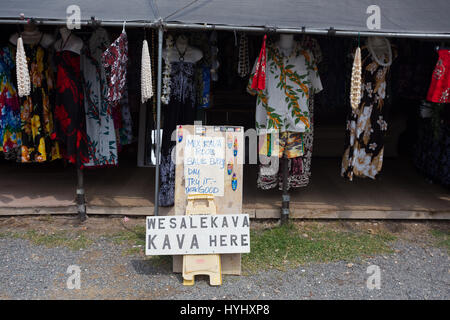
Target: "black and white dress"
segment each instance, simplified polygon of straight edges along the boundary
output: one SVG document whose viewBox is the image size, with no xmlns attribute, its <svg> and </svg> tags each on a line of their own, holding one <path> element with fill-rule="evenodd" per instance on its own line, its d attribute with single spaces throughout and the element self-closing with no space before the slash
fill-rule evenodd
<svg viewBox="0 0 450 320">
<path fill-rule="evenodd" d="M 171 206 L 174 204 L 175 182 L 175 164 L 171 156 L 172 151 L 177 142 L 171 140 L 172 133 L 176 130 L 177 125 L 193 124 L 195 117 L 195 102 L 196 100 L 194 74 L 195 76 L 195 63 L 181 61 L 171 62 L 171 82 L 170 101 L 168 105 L 164 106 L 163 114 L 164 118 L 161 151 L 160 178 L 159 206 Z"/>
</svg>

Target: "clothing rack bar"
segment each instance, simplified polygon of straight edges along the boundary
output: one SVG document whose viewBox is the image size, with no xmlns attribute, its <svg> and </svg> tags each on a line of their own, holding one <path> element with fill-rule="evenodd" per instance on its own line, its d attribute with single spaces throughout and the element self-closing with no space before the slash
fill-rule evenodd
<svg viewBox="0 0 450 320">
<path fill-rule="evenodd" d="M 52 20 L 35 18 L 34 20 L 37 25 L 62 26 L 66 25 L 66 20 L 60 20 L 56 19 Z M 156 24 L 151 22 L 145 21 L 126 21 L 126 27 L 155 27 Z M 123 21 L 107 21 L 95 20 L 100 26 L 109 27 L 123 27 Z M 0 24 L 28 24 L 27 19 L 0 19 Z M 80 20 L 80 26 L 92 26 L 92 20 Z"/>
<path fill-rule="evenodd" d="M 164 28 L 169 29 L 200 30 L 234 31 L 264 33 L 281 33 L 304 34 L 329 35 L 331 30 L 333 35 L 340 36 L 378 36 L 404 38 L 429 39 L 450 39 L 450 33 L 433 33 L 401 32 L 383 32 L 362 30 L 362 31 L 339 30 L 331 29 L 320 29 L 303 27 L 297 28 L 281 28 L 269 27 L 247 26 L 214 25 L 212 24 L 180 23 L 169 23 L 150 21 L 127 21 L 127 27 L 140 27 L 157 28 L 162 24 Z M 38 25 L 66 25 L 66 20 L 57 20 L 35 19 Z M 110 27 L 123 27 L 123 21 L 98 21 L 101 26 Z M 17 19 L 0 19 L 0 24 L 27 24 L 27 20 Z M 87 26 L 92 25 L 92 20 L 85 20 L 80 22 L 80 26 Z"/>
</svg>

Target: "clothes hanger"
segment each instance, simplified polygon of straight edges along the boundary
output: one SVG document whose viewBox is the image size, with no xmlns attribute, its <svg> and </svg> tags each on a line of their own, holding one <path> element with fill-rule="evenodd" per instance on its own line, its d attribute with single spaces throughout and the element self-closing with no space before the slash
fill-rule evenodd
<svg viewBox="0 0 450 320">
<path fill-rule="evenodd" d="M 127 20 L 124 20 L 123 25 L 122 33 L 126 33 L 125 29 L 126 21 Z"/>
</svg>

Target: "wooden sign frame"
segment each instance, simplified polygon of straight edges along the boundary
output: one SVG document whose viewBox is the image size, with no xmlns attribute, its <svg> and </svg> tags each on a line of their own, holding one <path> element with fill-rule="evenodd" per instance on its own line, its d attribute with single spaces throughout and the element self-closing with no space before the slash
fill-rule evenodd
<svg viewBox="0 0 450 320">
<path fill-rule="evenodd" d="M 194 135 L 214 137 L 224 137 L 225 145 L 224 187 L 224 196 L 214 196 L 215 204 L 217 208 L 217 214 L 231 214 L 242 213 L 243 179 L 243 166 L 245 159 L 244 134 L 244 128 L 240 126 L 217 126 L 185 125 L 177 127 L 176 137 L 177 141 L 176 147 L 175 200 L 175 215 L 185 215 L 187 203 L 187 196 L 185 188 L 184 167 L 184 152 L 186 137 L 190 135 Z M 241 275 L 241 254 L 221 254 L 222 274 Z M 173 272 L 181 273 L 183 257 L 178 255 L 173 257 Z M 228 164 L 232 164 L 231 168 Z"/>
</svg>

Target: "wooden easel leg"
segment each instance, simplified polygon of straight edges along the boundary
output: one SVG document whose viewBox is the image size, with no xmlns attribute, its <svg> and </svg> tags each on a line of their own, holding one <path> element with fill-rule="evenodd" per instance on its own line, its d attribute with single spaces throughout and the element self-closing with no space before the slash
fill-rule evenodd
<svg viewBox="0 0 450 320">
<path fill-rule="evenodd" d="M 217 273 L 211 274 L 210 275 L 210 285 L 214 286 L 218 286 L 222 285 L 222 279 L 221 264 L 220 255 L 218 255 L 218 262 L 219 270 Z"/>
</svg>

